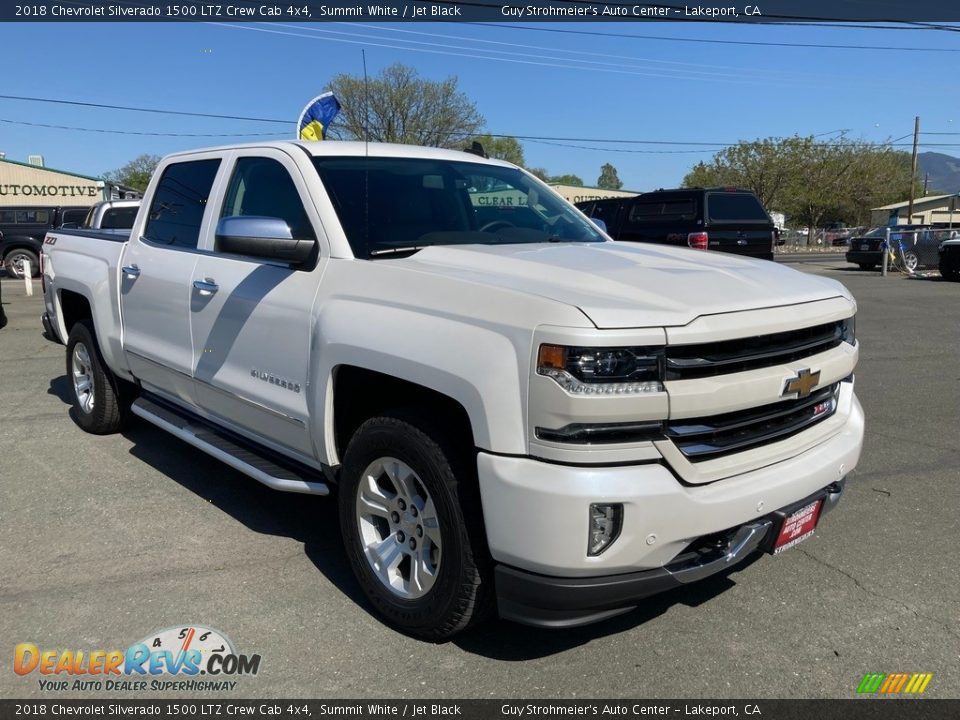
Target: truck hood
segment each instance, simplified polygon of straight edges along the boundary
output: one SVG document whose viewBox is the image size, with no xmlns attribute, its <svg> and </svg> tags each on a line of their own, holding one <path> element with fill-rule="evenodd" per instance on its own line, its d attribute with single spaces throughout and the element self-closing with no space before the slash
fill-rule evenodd
<svg viewBox="0 0 960 720">
<path fill-rule="evenodd" d="M 508 245 L 431 246 L 406 259 L 388 260 L 419 271 L 454 277 L 544 297 L 579 308 L 600 329 L 676 326 L 686 325 L 700 316 L 805 303 L 840 296 L 851 297 L 840 282 L 803 273 L 770 261 L 747 259 L 721 253 L 689 250 L 685 248 L 611 241 L 600 243 L 571 243 Z"/>
</svg>

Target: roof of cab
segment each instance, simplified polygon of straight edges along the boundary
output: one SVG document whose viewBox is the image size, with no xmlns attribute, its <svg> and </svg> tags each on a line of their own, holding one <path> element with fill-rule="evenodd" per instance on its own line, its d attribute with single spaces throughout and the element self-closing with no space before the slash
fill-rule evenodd
<svg viewBox="0 0 960 720">
<path fill-rule="evenodd" d="M 292 140 L 284 141 L 260 142 L 237 144 L 183 151 L 172 154 L 167 157 L 176 157 L 208 152 L 224 151 L 249 148 L 271 148 L 288 151 L 293 146 L 297 146 L 312 156 L 355 156 L 419 158 L 479 163 L 510 167 L 515 167 L 507 162 L 491 158 L 484 158 L 475 154 L 457 150 L 402 144 L 328 140 L 317 142 Z"/>
</svg>

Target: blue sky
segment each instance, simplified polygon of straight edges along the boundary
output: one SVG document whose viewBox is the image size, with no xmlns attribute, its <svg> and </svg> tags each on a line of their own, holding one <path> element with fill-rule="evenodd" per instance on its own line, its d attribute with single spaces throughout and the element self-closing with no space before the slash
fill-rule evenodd
<svg viewBox="0 0 960 720">
<path fill-rule="evenodd" d="M 537 31 L 533 28 L 739 41 L 939 48 L 960 50 L 960 35 L 948 32 L 677 23 L 590 23 L 525 24 L 521 30 L 463 24 L 239 24 L 230 27 L 195 23 L 98 24 L 80 23 L 5 24 L 0 44 L 1 94 L 290 120 L 290 125 L 168 116 L 44 104 L 0 99 L 0 149 L 9 159 L 25 161 L 28 154 L 43 154 L 48 166 L 96 176 L 142 153 L 164 154 L 177 150 L 255 139 L 248 132 L 288 138 L 300 111 L 334 73 L 362 73 L 360 48 L 365 48 L 370 75 L 395 61 L 410 64 L 431 80 L 457 75 L 461 90 L 477 103 L 490 132 L 554 137 L 724 143 L 770 136 L 831 133 L 846 128 L 852 137 L 878 141 L 911 135 L 914 115 L 920 115 L 924 132 L 958 132 L 957 136 L 924 135 L 925 148 L 960 156 L 960 110 L 953 84 L 958 52 L 904 52 L 708 44 Z M 554 174 L 572 172 L 594 185 L 603 162 L 614 163 L 626 187 L 637 191 L 676 185 L 695 162 L 712 157 L 703 147 L 675 145 L 613 145 L 595 142 L 572 142 L 590 149 L 524 141 L 527 165 L 544 167 Z M 146 132 L 236 134 L 232 137 L 159 137 L 69 131 L 13 124 L 9 121 Z M 933 147 L 930 143 L 951 143 L 957 147 Z"/>
</svg>

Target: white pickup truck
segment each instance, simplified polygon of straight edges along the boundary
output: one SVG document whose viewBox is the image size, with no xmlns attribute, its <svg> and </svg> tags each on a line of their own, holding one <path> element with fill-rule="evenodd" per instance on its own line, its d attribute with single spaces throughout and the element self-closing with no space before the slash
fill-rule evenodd
<svg viewBox="0 0 960 720">
<path fill-rule="evenodd" d="M 615 242 L 548 187 L 516 166 L 467 153 L 416 147 L 327 141 L 243 145 L 172 155 L 160 162 L 127 241 L 104 242 L 95 232 L 52 230 L 44 243 L 45 325 L 64 344 L 77 424 L 93 434 L 119 431 L 132 413 L 275 489 L 323 495 L 336 488 L 346 553 L 369 602 L 387 622 L 420 638 L 445 639 L 492 612 L 517 621 L 556 628 L 599 620 L 636 607 L 644 597 L 723 571 L 755 552 L 778 554 L 810 535 L 822 515 L 835 506 L 860 454 L 865 420 L 853 390 L 858 348 L 854 335 L 855 301 L 839 283 L 770 263 L 680 248 Z"/>
</svg>

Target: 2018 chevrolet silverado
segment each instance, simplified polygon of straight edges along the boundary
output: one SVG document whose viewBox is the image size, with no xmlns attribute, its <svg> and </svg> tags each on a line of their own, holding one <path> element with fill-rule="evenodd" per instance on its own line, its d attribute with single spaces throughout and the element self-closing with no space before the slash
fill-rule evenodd
<svg viewBox="0 0 960 720">
<path fill-rule="evenodd" d="M 472 154 L 429 148 L 327 141 L 234 146 L 168 156 L 155 171 L 128 241 L 103 243 L 93 231 L 53 231 L 44 242 L 45 323 L 66 346 L 66 368 L 78 425 L 92 433 L 118 432 L 134 414 L 279 491 L 337 495 L 344 544 L 357 579 L 379 616 L 410 635 L 446 639 L 489 614 L 542 626 L 569 626 L 607 618 L 635 607 L 648 595 L 720 572 L 759 550 L 777 554 L 809 536 L 823 514 L 835 506 L 860 454 L 865 420 L 854 392 L 856 302 L 840 283 L 767 262 L 676 247 L 614 242 L 551 189 L 518 167 Z M 508 215 L 498 209 L 507 195 L 517 199 Z"/>
</svg>

